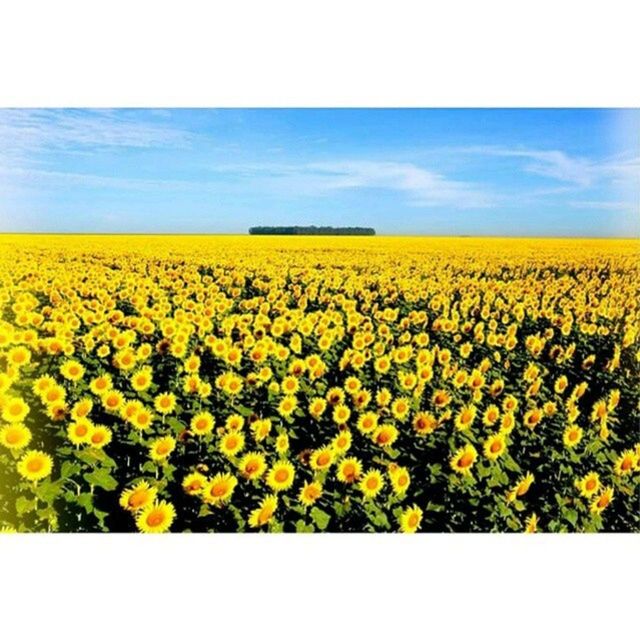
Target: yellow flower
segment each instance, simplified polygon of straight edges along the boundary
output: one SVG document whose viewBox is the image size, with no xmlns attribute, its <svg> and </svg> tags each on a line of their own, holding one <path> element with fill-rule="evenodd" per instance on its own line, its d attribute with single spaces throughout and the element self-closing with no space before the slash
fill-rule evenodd
<svg viewBox="0 0 640 640">
<path fill-rule="evenodd" d="M 384 479 L 380 471 L 373 469 L 365 473 L 358 486 L 365 498 L 374 499 L 381 491 L 384 485 Z"/>
<path fill-rule="evenodd" d="M 601 491 L 592 501 L 590 505 L 590 511 L 593 513 L 602 513 L 609 505 L 613 499 L 614 491 L 612 487 L 603 487 Z"/>
<path fill-rule="evenodd" d="M 295 475 L 295 467 L 288 461 L 278 461 L 275 462 L 267 475 L 266 481 L 269 487 L 276 492 L 285 491 L 291 487 L 293 483 Z"/>
<path fill-rule="evenodd" d="M 399 434 L 398 429 L 392 425 L 381 425 L 376 429 L 372 435 L 373 442 L 382 447 L 389 447 L 395 442 Z"/>
<path fill-rule="evenodd" d="M 298 500 L 305 506 L 312 506 L 321 496 L 323 491 L 322 486 L 319 482 L 315 481 L 316 482 L 308 482 L 304 484 L 299 493 Z"/>
<path fill-rule="evenodd" d="M 230 501 L 232 495 L 237 483 L 237 479 L 232 475 L 228 473 L 218 473 L 206 484 L 202 492 L 202 495 L 205 502 L 217 506 L 224 504 Z"/>
<path fill-rule="evenodd" d="M 173 412 L 175 408 L 176 404 L 176 396 L 172 393 L 162 393 L 156 397 L 154 403 L 154 407 L 158 413 L 163 415 L 167 415 Z"/>
<path fill-rule="evenodd" d="M 572 448 L 576 446 L 580 443 L 583 436 L 583 430 L 578 426 L 574 424 L 570 424 L 565 430 L 563 434 L 563 442 L 567 448 Z"/>
<path fill-rule="evenodd" d="M 6 399 L 2 406 L 2 419 L 11 423 L 23 423 L 25 418 L 29 414 L 30 408 L 22 398 L 16 397 Z"/>
<path fill-rule="evenodd" d="M 532 473 L 528 472 L 525 476 L 521 477 L 517 484 L 513 488 L 508 491 L 507 495 L 507 499 L 510 503 L 521 497 L 525 495 L 528 491 L 531 485 L 534 481 L 534 476 Z"/>
<path fill-rule="evenodd" d="M 219 445 L 219 449 L 226 457 L 233 457 L 243 449 L 245 445 L 245 439 L 243 434 L 239 432 L 231 432 L 224 435 L 221 439 Z"/>
<path fill-rule="evenodd" d="M 94 448 L 102 448 L 111 442 L 112 438 L 112 431 L 108 428 L 101 425 L 96 425 L 90 431 L 87 441 L 90 446 Z"/>
<path fill-rule="evenodd" d="M 200 495 L 208 481 L 204 474 L 197 472 L 193 472 L 184 477 L 182 484 L 183 491 L 189 495 Z"/>
<path fill-rule="evenodd" d="M 153 461 L 162 461 L 166 460 L 176 447 L 176 440 L 171 436 L 165 436 L 155 439 L 150 445 L 150 456 Z"/>
<path fill-rule="evenodd" d="M 638 464 L 638 458 L 632 449 L 625 449 L 618 457 L 613 468 L 616 475 L 619 476 L 624 476 L 628 475 L 634 471 Z"/>
<path fill-rule="evenodd" d="M 504 435 L 501 432 L 496 434 L 493 434 L 486 439 L 483 446 L 484 456 L 490 460 L 495 460 L 503 454 L 506 450 L 506 444 Z"/>
<path fill-rule="evenodd" d="M 260 506 L 252 511 L 248 520 L 249 524 L 252 528 L 257 528 L 268 524 L 272 519 L 278 505 L 278 499 L 276 495 L 269 495 L 262 499 Z"/>
<path fill-rule="evenodd" d="M 592 497 L 600 488 L 600 481 L 598 473 L 594 472 L 590 472 L 580 479 L 576 480 L 575 484 L 581 495 L 586 498 Z"/>
<path fill-rule="evenodd" d="M 525 526 L 525 533 L 536 533 L 538 530 L 538 523 L 539 521 L 538 516 L 533 512 L 526 521 Z"/>
<path fill-rule="evenodd" d="M 150 486 L 146 480 L 139 481 L 130 488 L 123 491 L 120 496 L 119 504 L 125 509 L 132 512 L 136 512 L 150 505 L 155 501 L 157 494 L 157 489 Z"/>
<path fill-rule="evenodd" d="M 476 407 L 472 405 L 467 405 L 460 410 L 455 419 L 455 427 L 459 430 L 463 431 L 469 429 L 472 425 L 475 419 L 477 411 Z"/>
<path fill-rule="evenodd" d="M 388 471 L 391 483 L 394 492 L 398 495 L 406 493 L 411 481 L 409 472 L 407 468 L 391 464 Z"/>
<path fill-rule="evenodd" d="M 27 480 L 36 482 L 50 475 L 53 467 L 53 460 L 51 456 L 39 450 L 28 450 L 22 457 L 17 464 L 18 473 Z"/>
<path fill-rule="evenodd" d="M 422 520 L 423 512 L 416 504 L 404 509 L 400 516 L 400 531 L 404 533 L 414 533 L 419 529 Z"/>
<path fill-rule="evenodd" d="M 344 459 L 338 464 L 337 477 L 340 482 L 351 484 L 358 480 L 362 471 L 362 466 L 359 460 L 354 457 L 349 457 Z"/>
<path fill-rule="evenodd" d="M 470 475 L 471 469 L 475 462 L 477 457 L 477 451 L 471 444 L 467 444 L 456 451 L 450 461 L 451 468 L 457 473 L 464 475 Z"/>
<path fill-rule="evenodd" d="M 139 531 L 146 533 L 163 533 L 169 530 L 176 516 L 175 508 L 172 504 L 163 500 L 154 503 L 143 508 L 136 519 L 136 525 Z"/>
<path fill-rule="evenodd" d="M 0 444 L 9 449 L 19 450 L 27 446 L 30 442 L 32 438 L 32 433 L 24 424 L 18 423 L 10 423 L 0 428 Z"/>
<path fill-rule="evenodd" d="M 70 360 L 61 365 L 60 370 L 61 375 L 67 380 L 76 382 L 82 378 L 85 372 L 85 368 L 82 364 L 75 360 Z"/>
<path fill-rule="evenodd" d="M 267 466 L 264 454 L 253 452 L 249 452 L 243 456 L 238 465 L 240 473 L 247 479 L 254 480 L 261 477 L 265 473 Z"/>
<path fill-rule="evenodd" d="M 334 455 L 333 450 L 329 447 L 324 447 L 313 452 L 310 457 L 310 466 L 315 470 L 324 470 L 330 467 L 334 460 Z"/>
<path fill-rule="evenodd" d="M 190 424 L 191 431 L 198 436 L 205 436 L 211 433 L 214 427 L 214 417 L 208 412 L 199 412 L 192 417 Z"/>
</svg>

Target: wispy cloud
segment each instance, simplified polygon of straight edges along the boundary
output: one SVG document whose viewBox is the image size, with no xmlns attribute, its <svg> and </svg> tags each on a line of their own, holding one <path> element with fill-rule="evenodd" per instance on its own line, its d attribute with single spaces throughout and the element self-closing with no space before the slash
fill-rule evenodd
<svg viewBox="0 0 640 640">
<path fill-rule="evenodd" d="M 618 201 L 572 201 L 569 203 L 572 208 L 583 209 L 607 211 L 620 212 L 638 215 L 640 214 L 640 202 Z"/>
<path fill-rule="evenodd" d="M 409 204 L 420 207 L 430 207 L 445 205 L 460 209 L 485 208 L 493 205 L 495 198 L 483 185 L 450 179 L 438 173 L 407 162 L 395 162 L 352 160 L 334 160 L 296 164 L 280 164 L 276 163 L 219 165 L 213 168 L 217 172 L 234 174 L 244 179 L 249 179 L 263 187 L 291 193 L 317 195 L 329 194 L 338 191 L 363 188 L 389 190 L 404 193 Z"/>
<path fill-rule="evenodd" d="M 609 158 L 595 160 L 571 155 L 561 150 L 542 150 L 522 148 L 508 148 L 490 145 L 459 148 L 460 152 L 507 158 L 520 158 L 528 162 L 522 168 L 527 172 L 584 188 L 593 186 L 604 181 L 617 185 L 632 182 L 640 186 L 640 156 L 632 156 Z"/>
<path fill-rule="evenodd" d="M 148 148 L 153 147 L 171 147 L 187 144 L 190 138 L 189 133 L 171 126 L 165 121 L 155 123 L 129 117 L 126 112 L 107 110 L 60 110 L 0 109 L 0 153 L 26 153 L 31 154 L 48 150 L 62 151 L 79 148 L 92 149 L 106 147 Z"/>
</svg>

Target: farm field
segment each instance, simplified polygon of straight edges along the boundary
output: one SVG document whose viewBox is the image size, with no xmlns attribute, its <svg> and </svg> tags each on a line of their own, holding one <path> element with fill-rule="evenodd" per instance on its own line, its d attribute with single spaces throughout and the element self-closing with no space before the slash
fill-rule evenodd
<svg viewBox="0 0 640 640">
<path fill-rule="evenodd" d="M 489 532 L 640 531 L 640 352 L 639 263 L 640 241 L 554 239 L 222 236 L 92 236 L 2 235 L 0 241 L 0 529 L 5 531 L 250 532 Z"/>
</svg>

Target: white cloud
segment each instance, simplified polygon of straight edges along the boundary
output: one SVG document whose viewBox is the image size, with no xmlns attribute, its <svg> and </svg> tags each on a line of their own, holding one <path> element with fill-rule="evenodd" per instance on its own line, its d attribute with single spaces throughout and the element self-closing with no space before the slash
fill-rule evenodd
<svg viewBox="0 0 640 640">
<path fill-rule="evenodd" d="M 640 202 L 616 201 L 572 201 L 569 205 L 573 208 L 596 210 L 619 212 L 634 214 L 640 214 Z"/>
<path fill-rule="evenodd" d="M 145 148 L 154 146 L 171 147 L 186 144 L 190 137 L 187 132 L 171 127 L 164 121 L 158 124 L 133 120 L 124 112 L 111 110 L 13 109 L 0 109 L 0 153 L 8 154 L 32 155 L 43 150 L 67 150 L 86 147 L 90 150 L 99 147 L 118 147 Z"/>
<path fill-rule="evenodd" d="M 244 179 L 248 178 L 264 188 L 299 194 L 320 195 L 342 190 L 369 188 L 390 190 L 406 194 L 409 204 L 422 207 L 430 207 L 444 205 L 462 209 L 491 207 L 495 197 L 480 185 L 449 179 L 437 173 L 407 162 L 396 162 L 349 160 L 336 160 L 298 164 L 251 164 L 219 165 L 213 168 L 217 172 L 235 174 Z"/>
<path fill-rule="evenodd" d="M 460 148 L 459 152 L 501 157 L 521 158 L 529 162 L 524 167 L 524 171 L 574 185 L 581 188 L 587 188 L 603 182 L 610 182 L 615 185 L 626 185 L 632 182 L 634 186 L 640 186 L 640 156 L 610 158 L 599 160 L 593 160 L 580 157 L 572 156 L 561 150 L 541 150 L 522 148 L 508 148 L 490 145 Z"/>
</svg>

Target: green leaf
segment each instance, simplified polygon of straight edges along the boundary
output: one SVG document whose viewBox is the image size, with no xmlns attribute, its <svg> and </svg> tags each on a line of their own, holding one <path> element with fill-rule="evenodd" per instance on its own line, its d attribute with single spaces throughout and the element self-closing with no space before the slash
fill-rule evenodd
<svg viewBox="0 0 640 640">
<path fill-rule="evenodd" d="M 299 533 L 312 533 L 316 530 L 315 529 L 312 524 L 307 525 L 303 520 L 298 520 L 296 523 L 296 532 Z"/>
<path fill-rule="evenodd" d="M 84 508 L 87 514 L 91 513 L 93 510 L 93 495 L 90 493 L 82 493 L 76 497 L 76 502 Z"/>
<path fill-rule="evenodd" d="M 39 499 L 47 503 L 53 502 L 60 492 L 62 483 L 59 481 L 53 482 L 45 480 L 38 485 L 34 491 L 34 492 Z"/>
<path fill-rule="evenodd" d="M 107 491 L 112 491 L 117 488 L 118 484 L 116 480 L 110 474 L 107 469 L 98 469 L 98 470 L 84 474 L 84 478 L 89 484 L 97 486 Z"/>
<path fill-rule="evenodd" d="M 317 527 L 321 530 L 325 530 L 330 522 L 331 516 L 324 511 L 316 507 L 313 507 L 310 512 L 310 515 Z"/>
<path fill-rule="evenodd" d="M 81 471 L 81 467 L 79 464 L 69 461 L 65 461 L 61 467 L 61 478 L 65 479 L 75 475 Z"/>
<path fill-rule="evenodd" d="M 575 510 L 571 509 L 567 509 L 566 511 L 565 509 L 564 515 L 567 521 L 569 521 L 575 528 L 578 518 L 578 514 Z"/>
<path fill-rule="evenodd" d="M 24 514 L 32 511 L 36 508 L 37 500 L 33 499 L 29 500 L 27 497 L 22 496 L 16 499 L 16 507 L 17 515 L 20 516 Z"/>
</svg>

